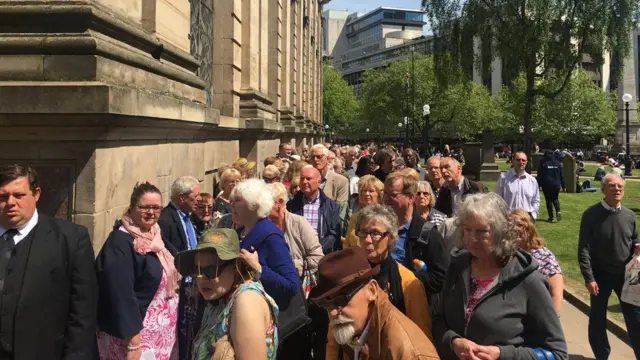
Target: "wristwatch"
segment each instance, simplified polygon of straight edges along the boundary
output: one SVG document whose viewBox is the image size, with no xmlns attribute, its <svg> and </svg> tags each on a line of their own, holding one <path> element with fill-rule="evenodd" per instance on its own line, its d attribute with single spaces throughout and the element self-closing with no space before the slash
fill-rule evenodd
<svg viewBox="0 0 640 360">
<path fill-rule="evenodd" d="M 262 268 L 260 267 L 259 269 L 253 272 L 252 276 L 252 280 L 257 282 L 258 281 L 259 281 L 262 274 Z"/>
</svg>

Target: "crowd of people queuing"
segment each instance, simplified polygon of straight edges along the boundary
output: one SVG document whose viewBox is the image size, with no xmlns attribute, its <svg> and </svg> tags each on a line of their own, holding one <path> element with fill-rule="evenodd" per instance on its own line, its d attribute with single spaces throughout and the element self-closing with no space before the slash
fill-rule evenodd
<svg viewBox="0 0 640 360">
<path fill-rule="evenodd" d="M 96 258 L 86 228 L 38 213 L 36 207 L 41 191 L 37 174 L 30 166 L 2 165 L 0 173 L 0 360 L 71 359 L 129 360 L 290 359 L 481 359 L 569 359 L 560 317 L 564 284 L 561 267 L 536 230 L 542 187 L 550 218 L 561 219 L 557 193 L 564 187 L 553 159 L 546 159 L 537 179 L 526 172 L 527 155 L 518 151 L 512 158 L 512 169 L 502 174 L 493 193 L 484 185 L 462 174 L 462 164 L 447 147 L 442 155 L 427 158 L 422 168 L 416 150 L 380 146 L 301 145 L 297 154 L 290 143 L 280 143 L 279 153 L 265 159 L 261 175 L 255 163 L 243 158 L 218 169 L 216 189 L 202 193 L 199 179 L 186 175 L 178 177 L 171 186 L 168 200 L 152 182 L 138 182 L 132 192 L 127 210 L 118 219 Z M 606 306 L 612 290 L 620 296 L 625 264 L 640 248 L 634 212 L 623 206 L 624 180 L 613 173 L 602 178 L 603 200 L 584 211 L 579 238 L 579 262 L 592 302 L 588 337 L 597 359 L 607 359 L 611 351 L 606 336 Z M 636 356 L 640 360 L 640 308 L 623 302 L 622 309 Z"/>
</svg>

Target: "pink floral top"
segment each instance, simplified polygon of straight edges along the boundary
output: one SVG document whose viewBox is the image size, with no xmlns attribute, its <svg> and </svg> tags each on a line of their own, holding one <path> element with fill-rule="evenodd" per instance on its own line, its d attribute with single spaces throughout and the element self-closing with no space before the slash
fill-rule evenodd
<svg viewBox="0 0 640 360">
<path fill-rule="evenodd" d="M 493 282 L 495 278 L 485 279 L 477 279 L 471 276 L 468 297 L 467 305 L 465 311 L 465 317 L 466 323 L 465 327 L 468 326 L 469 321 L 472 314 L 478 302 L 482 296 L 486 293 L 490 286 Z"/>
</svg>

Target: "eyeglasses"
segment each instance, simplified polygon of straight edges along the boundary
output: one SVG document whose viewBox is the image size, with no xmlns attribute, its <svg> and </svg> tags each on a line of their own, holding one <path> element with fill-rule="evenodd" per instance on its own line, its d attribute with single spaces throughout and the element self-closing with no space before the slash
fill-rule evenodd
<svg viewBox="0 0 640 360">
<path fill-rule="evenodd" d="M 431 195 L 428 191 L 422 192 L 419 191 L 415 194 L 418 196 L 431 196 Z"/>
<path fill-rule="evenodd" d="M 389 193 L 385 192 L 384 195 L 385 196 L 392 199 L 396 199 L 397 197 L 401 195 L 405 195 L 406 197 L 406 194 L 402 193 Z"/>
<path fill-rule="evenodd" d="M 317 305 L 326 309 L 341 308 L 345 307 L 350 301 L 353 296 L 366 285 L 366 283 L 359 286 L 351 292 L 347 294 L 338 295 L 328 298 L 316 301 Z"/>
<path fill-rule="evenodd" d="M 357 232 L 357 235 L 361 238 L 365 239 L 367 236 L 371 236 L 372 239 L 376 241 L 381 239 L 389 234 L 389 232 L 369 231 L 365 231 L 361 230 Z"/>
<path fill-rule="evenodd" d="M 140 211 L 144 213 L 147 212 L 159 212 L 162 210 L 162 206 L 154 205 L 137 205 L 137 207 Z"/>
<path fill-rule="evenodd" d="M 197 208 L 202 211 L 209 210 L 207 211 L 212 211 L 213 209 L 213 205 L 198 205 Z"/>
<path fill-rule="evenodd" d="M 265 177 L 263 177 L 263 181 L 266 183 L 271 183 L 276 181 L 277 180 L 277 176 L 275 176 L 271 178 Z"/>
<path fill-rule="evenodd" d="M 234 262 L 228 261 L 218 265 L 211 265 L 204 267 L 200 268 L 198 272 L 194 275 L 197 277 L 203 277 L 207 279 L 214 279 L 218 277 L 224 270 L 224 269 Z"/>
<path fill-rule="evenodd" d="M 323 154 L 318 155 L 316 154 L 311 154 L 311 157 L 314 158 L 322 158 L 326 156 Z"/>
</svg>

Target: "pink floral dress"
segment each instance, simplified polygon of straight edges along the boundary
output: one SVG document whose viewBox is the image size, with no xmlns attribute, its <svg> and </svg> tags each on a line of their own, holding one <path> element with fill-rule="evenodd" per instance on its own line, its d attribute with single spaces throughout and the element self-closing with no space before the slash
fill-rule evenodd
<svg viewBox="0 0 640 360">
<path fill-rule="evenodd" d="M 143 323 L 143 328 L 140 333 L 142 349 L 142 353 L 141 360 L 173 360 L 178 358 L 178 351 L 176 337 L 177 332 L 176 329 L 178 313 L 178 295 L 169 298 L 166 289 L 167 276 L 164 271 L 158 289 L 147 310 Z M 98 332 L 98 344 L 100 360 L 121 360 L 126 359 L 128 350 L 123 340 L 102 332 Z"/>
</svg>

